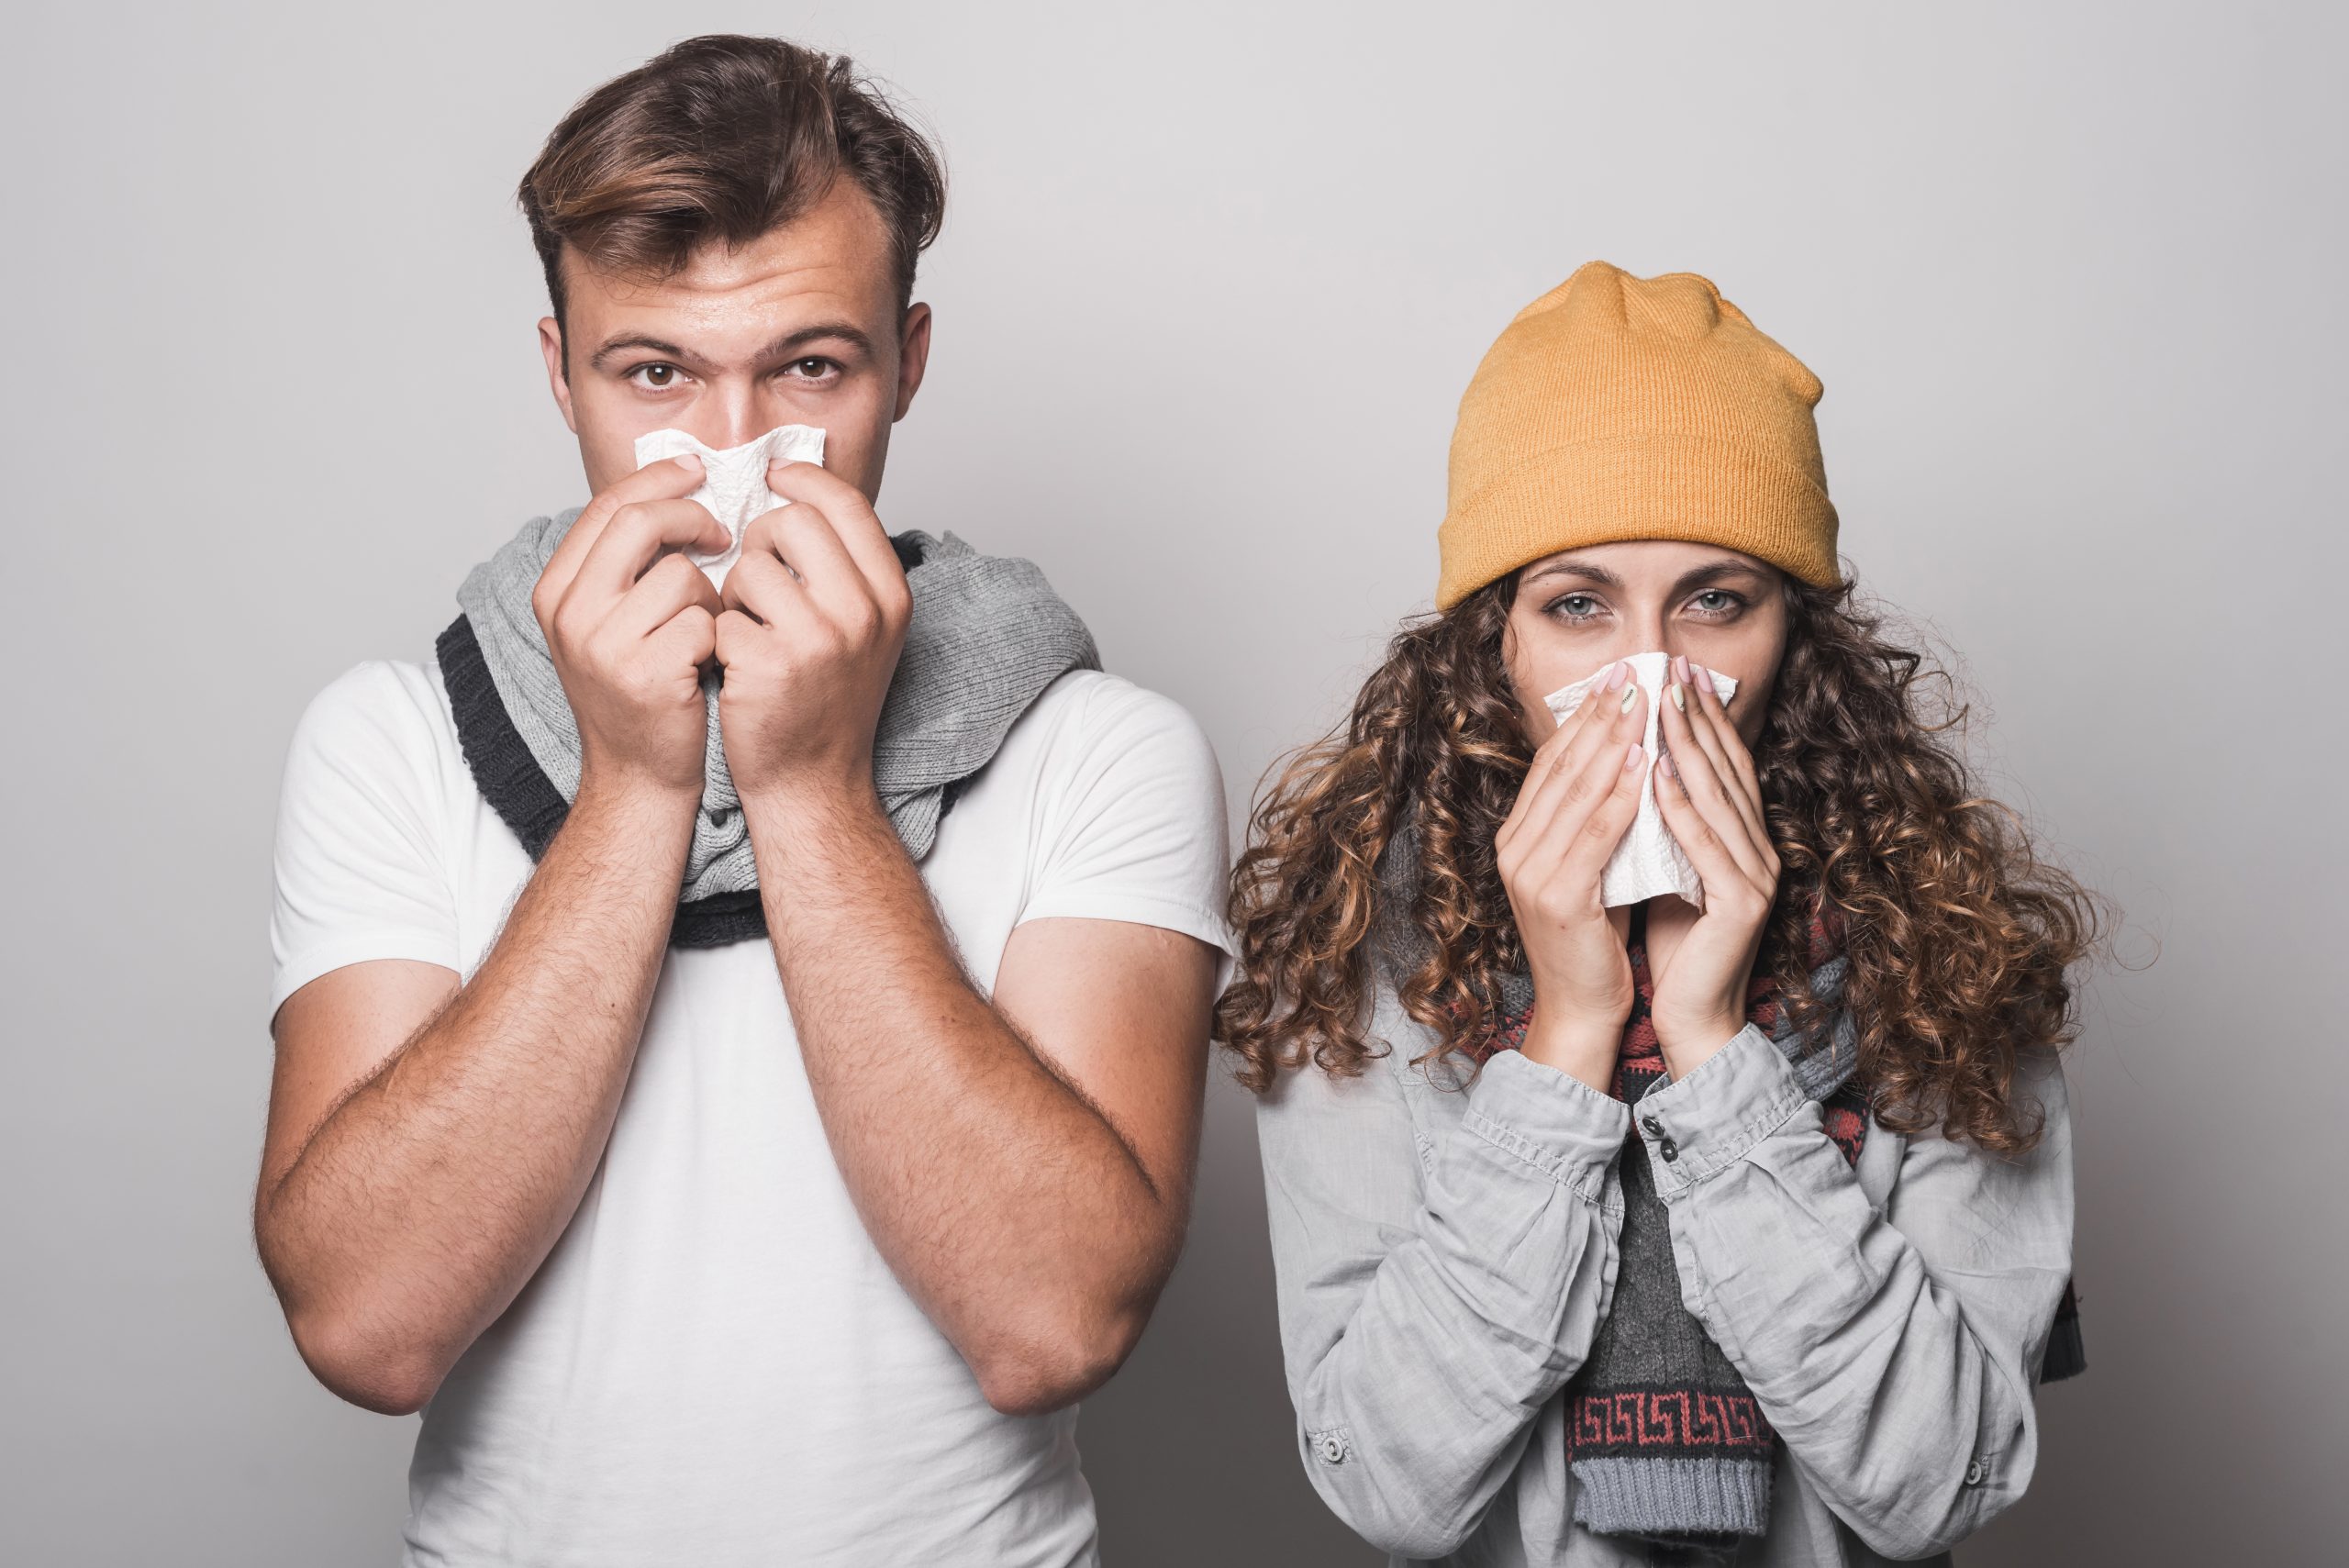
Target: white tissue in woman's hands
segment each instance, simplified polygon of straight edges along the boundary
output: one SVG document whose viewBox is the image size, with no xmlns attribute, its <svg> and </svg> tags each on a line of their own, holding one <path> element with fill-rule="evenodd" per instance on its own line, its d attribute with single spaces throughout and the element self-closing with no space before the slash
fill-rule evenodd
<svg viewBox="0 0 2349 1568">
<path fill-rule="evenodd" d="M 717 553 L 685 551 L 716 586 L 721 584 L 739 556 L 745 532 L 751 519 L 777 506 L 790 504 L 769 490 L 765 476 L 771 463 L 781 461 L 823 462 L 825 430 L 796 424 L 774 428 L 750 442 L 721 451 L 712 450 L 684 430 L 664 428 L 639 437 L 633 445 L 637 467 L 688 454 L 697 455 L 704 462 L 704 483 L 688 498 L 705 506 L 731 536 L 728 549 Z"/>
<path fill-rule="evenodd" d="M 1638 903 L 1663 894 L 1674 894 L 1700 907 L 1703 902 L 1700 878 L 1664 823 L 1654 798 L 1653 767 L 1661 748 L 1661 702 L 1668 655 L 1659 651 L 1629 655 L 1633 682 L 1647 694 L 1645 730 L 1642 742 L 1646 757 L 1636 817 L 1602 871 L 1602 905 L 1609 907 Z M 1612 668 L 1612 662 L 1599 673 L 1547 695 L 1545 704 L 1561 722 L 1574 712 Z M 1714 690 L 1725 704 L 1734 693 L 1738 683 L 1731 677 L 1711 671 Z M 1620 702 L 1620 692 L 1606 695 Z"/>
</svg>

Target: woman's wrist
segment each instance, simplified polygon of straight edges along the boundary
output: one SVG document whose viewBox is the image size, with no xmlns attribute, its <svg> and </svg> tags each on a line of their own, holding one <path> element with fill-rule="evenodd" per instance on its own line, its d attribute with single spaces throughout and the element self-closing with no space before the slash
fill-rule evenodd
<svg viewBox="0 0 2349 1568">
<path fill-rule="evenodd" d="M 1746 1025 L 1742 1018 L 1720 1017 L 1668 1026 L 1661 1018 L 1654 1020 L 1660 1052 L 1664 1057 L 1668 1075 L 1674 1082 L 1685 1077 L 1726 1046 Z"/>
<path fill-rule="evenodd" d="M 1546 1014 L 1537 1004 L 1520 1051 L 1529 1059 L 1566 1073 L 1602 1093 L 1611 1093 L 1622 1028 L 1620 1020 L 1609 1027 L 1602 1020 L 1592 1020 L 1570 1015 Z"/>
</svg>

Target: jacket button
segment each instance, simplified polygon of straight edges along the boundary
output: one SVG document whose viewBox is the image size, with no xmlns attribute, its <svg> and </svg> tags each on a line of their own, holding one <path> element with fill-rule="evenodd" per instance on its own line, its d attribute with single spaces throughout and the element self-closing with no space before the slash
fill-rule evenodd
<svg viewBox="0 0 2349 1568">
<path fill-rule="evenodd" d="M 1658 1118 L 1651 1115 L 1643 1118 L 1641 1124 L 1644 1130 L 1652 1136 L 1662 1137 L 1663 1128 Z"/>
<path fill-rule="evenodd" d="M 1965 1474 L 1966 1485 L 1978 1485 L 1985 1479 L 1986 1468 L 1979 1458 L 1970 1461 Z"/>
<path fill-rule="evenodd" d="M 1659 1151 L 1663 1158 L 1667 1162 L 1676 1161 L 1677 1153 L 1677 1146 L 1675 1141 L 1669 1138 L 1665 1138 L 1660 1142 Z"/>
<path fill-rule="evenodd" d="M 1335 1432 L 1323 1434 L 1319 1442 L 1319 1457 L 1327 1463 L 1335 1464 L 1342 1462 L 1347 1457 L 1347 1449 L 1343 1438 Z"/>
</svg>

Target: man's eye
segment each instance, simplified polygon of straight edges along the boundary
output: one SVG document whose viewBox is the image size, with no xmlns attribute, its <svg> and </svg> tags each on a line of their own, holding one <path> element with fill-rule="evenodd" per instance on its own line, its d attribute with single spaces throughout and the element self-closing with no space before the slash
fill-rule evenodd
<svg viewBox="0 0 2349 1568">
<path fill-rule="evenodd" d="M 639 366 L 629 373 L 629 378 L 638 381 L 638 384 L 652 389 L 664 389 L 674 384 L 681 373 L 676 366 L 657 362 Z"/>
<path fill-rule="evenodd" d="M 787 368 L 790 373 L 801 379 L 822 379 L 835 368 L 833 362 L 827 359 L 819 357 L 809 357 L 794 362 Z"/>
</svg>

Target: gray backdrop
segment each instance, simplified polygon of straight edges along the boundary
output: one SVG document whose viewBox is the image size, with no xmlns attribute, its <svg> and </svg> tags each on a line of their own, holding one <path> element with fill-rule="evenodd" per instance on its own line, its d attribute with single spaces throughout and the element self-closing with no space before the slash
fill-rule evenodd
<svg viewBox="0 0 2349 1568">
<path fill-rule="evenodd" d="M 1429 599 L 1453 410 L 1478 355 L 1514 310 L 1594 255 L 1637 272 L 1702 271 L 1823 376 L 1822 433 L 1848 550 L 1875 586 L 1965 653 L 1992 779 L 2129 917 L 2074 1060 L 2088 1375 L 2045 1391 L 2043 1458 L 2031 1496 L 1961 1554 L 1969 1563 L 2317 1562 L 2335 1551 L 2344 1431 L 2341 1162 L 2339 671 L 2343 316 L 2339 11 L 2310 6 L 1209 6 L 742 5 L 325 7 L 16 6 L 6 52 L 6 1078 L 0 1112 L 0 1559 L 21 1564 L 378 1564 L 393 1560 L 412 1426 L 341 1407 L 305 1376 L 252 1256 L 246 1211 L 265 1099 L 268 855 L 283 746 L 306 699 L 359 659 L 426 656 L 462 573 L 526 516 L 580 497 L 576 457 L 541 385 L 539 277 L 508 192 L 545 131 L 581 91 L 689 32 L 773 30 L 854 53 L 899 84 L 942 134 L 954 177 L 950 221 L 920 288 L 940 312 L 933 375 L 897 446 L 884 516 L 1037 558 L 1097 628 L 1111 668 L 1187 703 L 1217 743 L 1237 806 L 1274 755 L 1332 718 L 1386 629 Z M 1190 1248 L 1144 1345 L 1081 1429 L 1113 1564 L 1363 1563 L 1370 1555 L 1321 1510 L 1291 1451 L 1248 1106 L 1218 1083 Z"/>
</svg>

